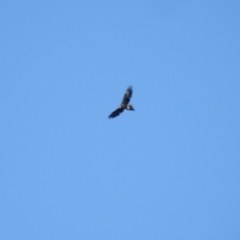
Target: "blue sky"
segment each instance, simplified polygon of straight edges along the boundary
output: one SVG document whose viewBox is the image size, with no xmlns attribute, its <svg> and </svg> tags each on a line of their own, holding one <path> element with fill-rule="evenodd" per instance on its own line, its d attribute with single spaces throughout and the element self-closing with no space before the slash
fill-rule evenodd
<svg viewBox="0 0 240 240">
<path fill-rule="evenodd" d="M 240 240 L 240 98 L 240 5 L 238 1 L 115 1 L 0 1 L 0 37 L 1 67 L 0 102 L 1 106 L 0 171 L 0 238 L 6 240 L 50 240 L 54 239 L 119 240 L 147 240 L 151 239 L 178 240 L 197 240 L 208 239 L 215 240 Z M 129 84 L 133 86 L 133 96 L 131 101 L 136 111 L 132 112 L 127 111 L 117 118 L 109 120 L 108 115 L 118 107 Z"/>
</svg>

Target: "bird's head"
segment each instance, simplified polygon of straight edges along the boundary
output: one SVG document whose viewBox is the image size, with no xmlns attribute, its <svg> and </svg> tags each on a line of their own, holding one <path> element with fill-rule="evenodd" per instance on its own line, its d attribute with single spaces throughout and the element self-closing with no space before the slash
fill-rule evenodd
<svg viewBox="0 0 240 240">
<path fill-rule="evenodd" d="M 128 104 L 130 105 L 127 105 L 127 109 L 130 110 L 135 110 L 132 105 Z"/>
</svg>

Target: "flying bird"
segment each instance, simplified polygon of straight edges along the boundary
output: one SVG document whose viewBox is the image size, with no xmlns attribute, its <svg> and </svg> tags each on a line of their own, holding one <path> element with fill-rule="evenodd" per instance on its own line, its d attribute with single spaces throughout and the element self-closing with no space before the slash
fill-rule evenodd
<svg viewBox="0 0 240 240">
<path fill-rule="evenodd" d="M 109 115 L 109 118 L 113 118 L 119 115 L 125 110 L 123 109 L 130 110 L 134 110 L 133 106 L 127 103 L 131 102 L 130 101 L 130 97 L 131 99 L 132 93 L 133 91 L 131 85 L 127 90 L 125 94 L 124 95 L 121 105 L 114 111 Z"/>
</svg>

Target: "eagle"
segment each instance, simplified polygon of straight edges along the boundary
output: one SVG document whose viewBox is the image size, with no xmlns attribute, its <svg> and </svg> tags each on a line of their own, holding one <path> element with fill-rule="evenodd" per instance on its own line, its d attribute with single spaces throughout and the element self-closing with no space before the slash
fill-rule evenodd
<svg viewBox="0 0 240 240">
<path fill-rule="evenodd" d="M 126 93 L 124 95 L 121 105 L 114 111 L 109 115 L 109 118 L 113 118 L 119 115 L 125 110 L 123 109 L 131 110 L 135 110 L 132 105 L 128 104 L 130 101 L 130 97 L 131 99 L 132 93 L 133 91 L 131 85 L 129 88 L 128 86 Z"/>
</svg>

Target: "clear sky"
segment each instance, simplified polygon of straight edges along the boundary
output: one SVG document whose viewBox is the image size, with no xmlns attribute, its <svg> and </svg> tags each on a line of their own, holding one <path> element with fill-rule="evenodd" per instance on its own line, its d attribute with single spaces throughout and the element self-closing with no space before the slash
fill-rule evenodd
<svg viewBox="0 0 240 240">
<path fill-rule="evenodd" d="M 152 240 L 240 240 L 240 234 L 240 1 L 232 1 L 117 0 L 73 1 L 4 1 L 0 1 L 0 102 L 1 106 L 0 129 L 0 239 L 7 240 Z M 133 86 L 133 96 L 131 101 L 136 111 L 125 111 L 118 118 L 108 119 L 108 115 L 118 107 L 129 84 Z"/>
</svg>

